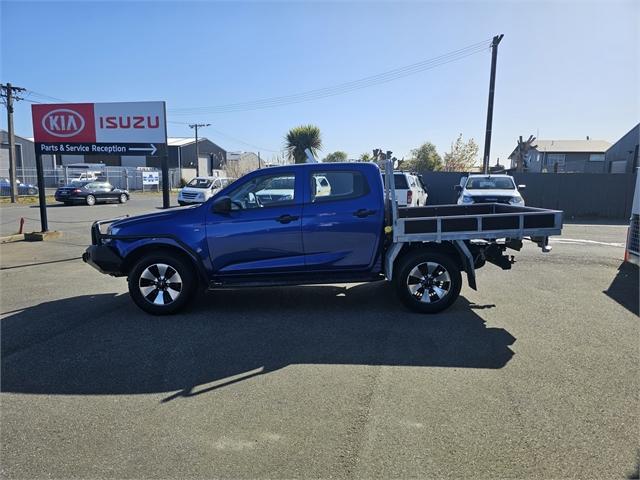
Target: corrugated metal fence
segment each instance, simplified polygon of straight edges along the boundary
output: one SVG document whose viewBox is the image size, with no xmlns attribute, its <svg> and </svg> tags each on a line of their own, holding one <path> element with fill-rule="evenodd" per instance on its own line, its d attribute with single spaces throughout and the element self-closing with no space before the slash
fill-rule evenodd
<svg viewBox="0 0 640 480">
<path fill-rule="evenodd" d="M 530 173 L 515 173 L 514 177 L 517 183 L 527 185 L 522 193 L 527 205 L 538 207 L 564 210 L 566 219 L 596 217 L 614 219 L 626 219 L 630 218 L 635 182 L 635 175 L 623 174 L 600 174 L 578 173 L 556 174 Z M 424 172 L 422 177 L 428 191 L 428 204 L 448 204 L 457 202 L 457 195 L 453 188 L 464 174 L 455 172 Z"/>
</svg>

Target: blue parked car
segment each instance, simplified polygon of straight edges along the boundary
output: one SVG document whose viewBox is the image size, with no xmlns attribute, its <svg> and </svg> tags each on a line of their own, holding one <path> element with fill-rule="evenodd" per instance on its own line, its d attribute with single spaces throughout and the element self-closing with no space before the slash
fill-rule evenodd
<svg viewBox="0 0 640 480">
<path fill-rule="evenodd" d="M 461 271 L 466 272 L 469 285 L 475 289 L 475 270 L 488 261 L 506 269 L 511 267 L 512 257 L 504 255 L 506 248 L 521 249 L 523 237 L 530 237 L 548 252 L 547 236 L 560 234 L 563 212 L 499 204 L 484 204 L 397 208 L 393 184 L 384 186 L 379 166 L 371 163 L 318 163 L 275 167 L 255 171 L 227 186 L 204 203 L 196 206 L 133 217 L 93 223 L 92 244 L 83 255 L 84 260 L 102 272 L 115 276 L 127 276 L 130 296 L 141 309 L 153 314 L 173 313 L 185 306 L 199 287 L 214 289 L 284 285 L 367 282 L 387 279 L 393 282 L 399 297 L 412 310 L 428 313 L 438 312 L 450 306 L 458 297 L 462 284 Z M 386 179 L 393 177 L 390 163 Z M 329 184 L 320 189 L 318 179 Z M 105 232 L 100 228 L 109 225 Z"/>
<path fill-rule="evenodd" d="M 22 183 L 18 180 L 16 180 L 17 188 L 17 195 L 29 195 L 33 196 L 38 194 L 38 189 L 35 185 Z M 11 184 L 9 178 L 0 178 L 0 196 L 10 196 L 10 186 Z"/>
</svg>

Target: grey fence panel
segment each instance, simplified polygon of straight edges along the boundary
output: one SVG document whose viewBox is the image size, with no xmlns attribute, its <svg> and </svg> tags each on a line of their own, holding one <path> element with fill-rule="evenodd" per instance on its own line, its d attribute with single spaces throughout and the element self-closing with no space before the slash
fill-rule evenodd
<svg viewBox="0 0 640 480">
<path fill-rule="evenodd" d="M 459 184 L 461 177 L 465 175 L 464 173 L 454 172 L 423 172 L 422 179 L 427 189 L 428 196 L 427 201 L 427 205 L 450 204 L 455 204 L 457 200 L 458 196 L 453 187 Z"/>
<path fill-rule="evenodd" d="M 517 183 L 527 185 L 522 194 L 528 206 L 564 210 L 566 219 L 596 217 L 614 219 L 629 219 L 635 185 L 635 175 L 623 174 L 601 174 L 579 173 L 555 174 L 533 173 L 515 173 L 514 177 Z M 460 178 L 467 174 L 454 172 L 423 172 L 422 177 L 428 192 L 428 204 L 433 205 L 455 203 L 458 198 L 453 186 L 459 184 Z"/>
</svg>

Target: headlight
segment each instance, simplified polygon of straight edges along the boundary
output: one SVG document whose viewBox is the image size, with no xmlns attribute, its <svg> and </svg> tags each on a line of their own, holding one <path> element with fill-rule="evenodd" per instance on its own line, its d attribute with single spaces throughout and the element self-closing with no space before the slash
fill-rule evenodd
<svg viewBox="0 0 640 480">
<path fill-rule="evenodd" d="M 474 203 L 473 197 L 468 195 L 463 195 L 462 202 L 465 204 L 469 204 Z"/>
<path fill-rule="evenodd" d="M 518 195 L 519 196 L 515 196 L 510 199 L 509 203 L 513 205 L 523 205 L 524 203 L 524 201 L 522 197 Z"/>
</svg>

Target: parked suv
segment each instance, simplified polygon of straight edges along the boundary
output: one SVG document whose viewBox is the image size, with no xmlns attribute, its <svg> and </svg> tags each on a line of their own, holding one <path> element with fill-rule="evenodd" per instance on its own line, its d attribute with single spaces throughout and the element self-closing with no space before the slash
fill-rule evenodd
<svg viewBox="0 0 640 480">
<path fill-rule="evenodd" d="M 419 175 L 407 172 L 394 172 L 394 183 L 396 195 L 396 200 L 399 206 L 422 206 L 426 205 L 428 194 L 420 176 Z"/>
<path fill-rule="evenodd" d="M 470 175 L 461 179 L 460 184 L 453 188 L 459 193 L 458 204 L 491 203 L 501 203 L 519 206 L 524 206 L 525 203 L 519 191 L 525 188 L 525 185 L 517 185 L 512 177 L 504 174 L 494 175 Z"/>
<path fill-rule="evenodd" d="M 178 195 L 178 202 L 181 206 L 192 204 L 203 203 L 213 196 L 216 193 L 229 184 L 230 180 L 226 178 L 205 176 L 203 177 L 197 177 L 193 179 L 184 187 L 180 191 Z"/>
</svg>

